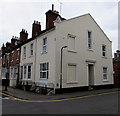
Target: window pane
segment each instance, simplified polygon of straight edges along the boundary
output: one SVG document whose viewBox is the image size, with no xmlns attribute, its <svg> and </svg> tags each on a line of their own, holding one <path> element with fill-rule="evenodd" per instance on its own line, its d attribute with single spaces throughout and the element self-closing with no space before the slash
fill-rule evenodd
<svg viewBox="0 0 120 116">
<path fill-rule="evenodd" d="M 21 80 L 23 77 L 23 66 L 21 66 Z"/>
<path fill-rule="evenodd" d="M 88 38 L 91 38 L 91 33 L 92 32 L 88 31 Z"/>
<path fill-rule="evenodd" d="M 92 42 L 91 33 L 92 32 L 88 31 L 88 49 L 91 49 L 92 47 Z"/>
<path fill-rule="evenodd" d="M 46 45 L 47 43 L 47 38 L 44 38 L 43 41 L 43 45 Z"/>
<path fill-rule="evenodd" d="M 107 68 L 103 68 L 103 73 L 107 73 Z"/>
<path fill-rule="evenodd" d="M 24 66 L 24 78 L 26 78 L 26 68 L 28 67 Z"/>
<path fill-rule="evenodd" d="M 40 78 L 48 78 L 48 63 L 42 63 L 44 64 L 40 64 Z"/>
</svg>

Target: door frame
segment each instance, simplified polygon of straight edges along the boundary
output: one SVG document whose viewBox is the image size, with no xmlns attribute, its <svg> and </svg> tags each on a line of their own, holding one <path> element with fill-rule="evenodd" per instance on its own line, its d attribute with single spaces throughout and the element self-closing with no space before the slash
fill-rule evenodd
<svg viewBox="0 0 120 116">
<path fill-rule="evenodd" d="M 92 85 L 95 85 L 95 61 L 86 61 L 87 71 L 87 85 L 90 86 L 92 86 L 90 85 L 89 76 L 89 65 L 93 65 L 93 74 L 94 72 L 93 77 L 94 75 L 93 80 L 93 84 Z"/>
</svg>

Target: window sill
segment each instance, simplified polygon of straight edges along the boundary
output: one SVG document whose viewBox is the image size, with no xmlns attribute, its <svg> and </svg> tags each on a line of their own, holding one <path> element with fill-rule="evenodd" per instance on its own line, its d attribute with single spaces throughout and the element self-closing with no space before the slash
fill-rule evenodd
<svg viewBox="0 0 120 116">
<path fill-rule="evenodd" d="M 25 60 L 27 58 L 22 58 L 22 60 Z"/>
<path fill-rule="evenodd" d="M 40 80 L 48 80 L 48 78 L 40 78 Z"/>
<path fill-rule="evenodd" d="M 92 49 L 88 49 L 88 51 L 93 51 L 91 52 L 95 51 Z"/>
<path fill-rule="evenodd" d="M 73 81 L 75 82 L 67 82 L 67 84 L 78 84 L 78 81 Z"/>
<path fill-rule="evenodd" d="M 29 58 L 33 57 L 33 55 L 30 55 Z"/>
<path fill-rule="evenodd" d="M 106 56 L 102 56 L 102 58 L 107 59 L 107 57 Z"/>
<path fill-rule="evenodd" d="M 24 81 L 31 81 L 33 79 L 21 79 Z"/>
<path fill-rule="evenodd" d="M 108 82 L 108 80 L 103 80 L 103 82 Z"/>
<path fill-rule="evenodd" d="M 68 52 L 77 53 L 77 51 L 73 50 L 68 50 Z"/>
<path fill-rule="evenodd" d="M 10 78 L 10 80 L 16 80 L 18 78 Z"/>
<path fill-rule="evenodd" d="M 45 52 L 40 53 L 43 55 L 43 54 L 47 54 L 48 52 L 47 51 Z"/>
</svg>

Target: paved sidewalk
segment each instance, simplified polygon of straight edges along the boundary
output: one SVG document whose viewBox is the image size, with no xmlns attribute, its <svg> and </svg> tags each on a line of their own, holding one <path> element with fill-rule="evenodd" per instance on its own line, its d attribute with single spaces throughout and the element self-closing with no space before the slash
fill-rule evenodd
<svg viewBox="0 0 120 116">
<path fill-rule="evenodd" d="M 95 90 L 89 91 L 88 90 L 84 91 L 80 91 L 76 92 L 66 93 L 51 95 L 44 95 L 31 92 L 22 90 L 15 88 L 8 87 L 8 91 L 4 91 L 4 87 L 3 89 L 3 93 L 9 94 L 9 95 L 23 99 L 30 100 L 36 100 L 34 101 L 39 100 L 52 100 L 61 99 L 75 97 L 82 96 L 91 95 L 103 93 L 113 92 L 117 91 L 116 92 L 120 90 L 118 88 L 106 89 Z"/>
</svg>

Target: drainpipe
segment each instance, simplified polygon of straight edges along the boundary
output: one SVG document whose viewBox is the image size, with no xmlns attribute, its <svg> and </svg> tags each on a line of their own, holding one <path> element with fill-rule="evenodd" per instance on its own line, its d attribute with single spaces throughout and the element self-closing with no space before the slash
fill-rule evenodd
<svg viewBox="0 0 120 116">
<path fill-rule="evenodd" d="M 36 69 L 36 56 L 37 44 L 37 39 L 35 37 L 35 52 L 34 50 L 35 54 L 34 58 L 35 56 L 34 65 L 34 84 L 35 82 L 35 78 L 36 74 L 35 76 L 36 72 L 35 73 Z"/>
</svg>

